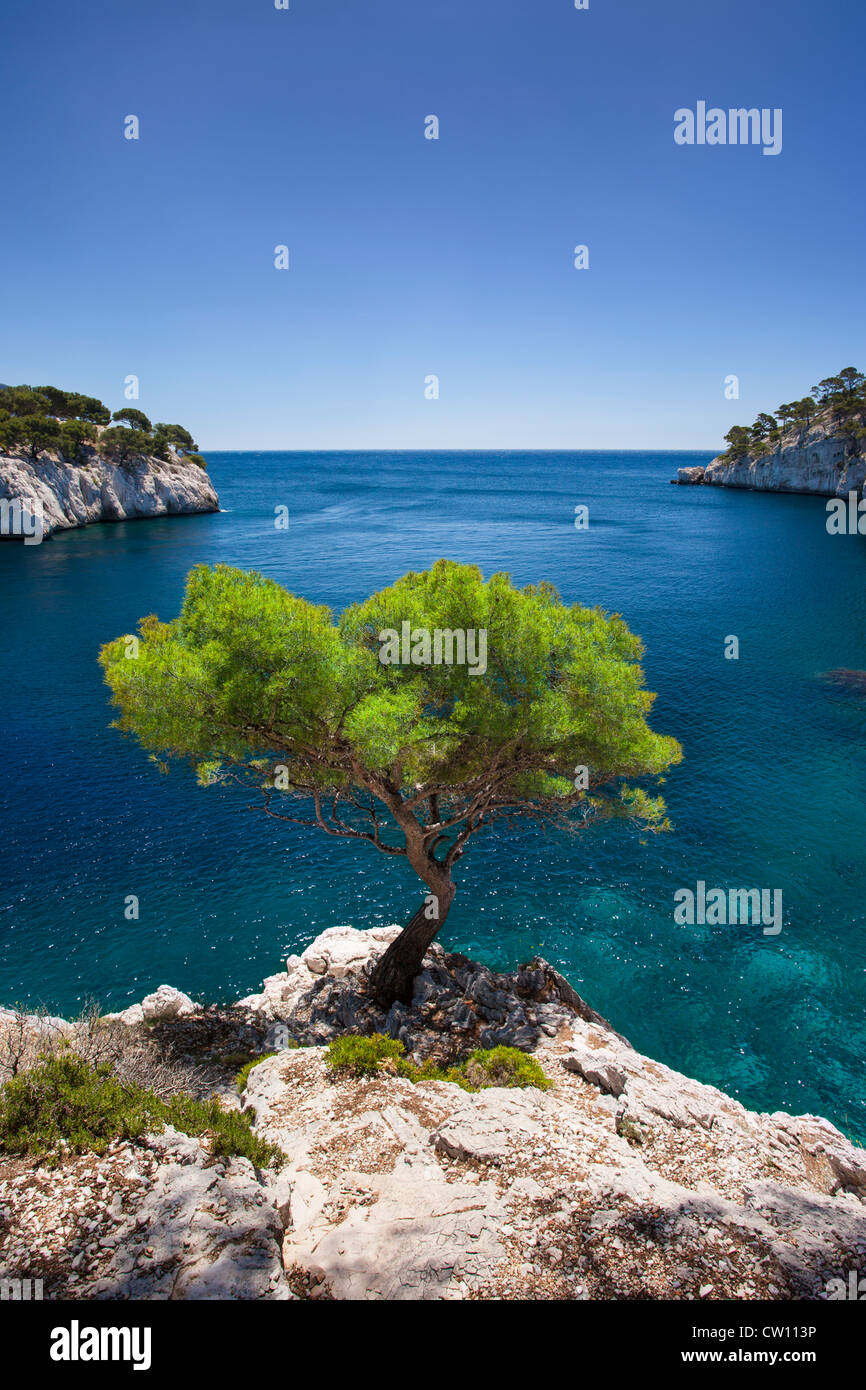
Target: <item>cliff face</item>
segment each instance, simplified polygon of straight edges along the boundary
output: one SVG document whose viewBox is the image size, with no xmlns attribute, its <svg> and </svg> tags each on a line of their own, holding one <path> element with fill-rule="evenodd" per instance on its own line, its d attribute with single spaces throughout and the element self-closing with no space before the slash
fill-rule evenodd
<svg viewBox="0 0 866 1390">
<path fill-rule="evenodd" d="M 44 451 L 35 462 L 19 454 L 0 456 L 0 499 L 19 504 L 30 515 L 41 516 L 41 532 L 43 539 L 57 530 L 71 529 L 97 522 L 219 511 L 219 499 L 206 471 L 173 452 L 167 462 L 153 457 L 140 457 L 121 466 L 92 449 L 82 451 L 82 461 L 74 466 Z M 2 539 L 17 533 L 8 524 L 2 527 Z"/>
<path fill-rule="evenodd" d="M 815 421 L 809 430 L 789 430 L 783 435 L 779 448 L 773 453 L 758 457 L 748 454 L 733 461 L 721 455 L 704 468 L 678 469 L 677 483 L 693 483 L 771 491 L 806 493 L 828 496 L 846 496 L 852 489 L 862 496 L 866 471 L 866 459 L 862 455 L 848 456 L 850 438 L 834 432 L 830 422 Z"/>
</svg>

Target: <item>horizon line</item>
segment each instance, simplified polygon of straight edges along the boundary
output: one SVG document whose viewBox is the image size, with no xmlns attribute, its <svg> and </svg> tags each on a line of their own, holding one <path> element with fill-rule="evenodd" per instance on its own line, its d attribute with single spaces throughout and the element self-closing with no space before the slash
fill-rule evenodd
<svg viewBox="0 0 866 1390">
<path fill-rule="evenodd" d="M 716 454 L 716 450 L 712 448 L 667 448 L 663 447 L 647 448 L 630 447 L 626 448 L 581 446 L 577 447 L 563 447 L 505 448 L 488 445 L 484 446 L 435 447 L 427 446 L 377 446 L 337 447 L 313 446 L 306 448 L 212 448 L 208 446 L 201 446 L 204 453 L 212 454 L 221 453 L 301 453 L 465 453 L 469 454 L 484 453 L 543 454 L 596 453 L 626 454 L 631 453 L 659 453 L 678 454 L 705 453 Z"/>
</svg>

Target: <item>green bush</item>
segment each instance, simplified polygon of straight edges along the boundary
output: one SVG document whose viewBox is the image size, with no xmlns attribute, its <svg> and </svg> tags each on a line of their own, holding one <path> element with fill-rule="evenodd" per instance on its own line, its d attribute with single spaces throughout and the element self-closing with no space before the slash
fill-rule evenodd
<svg viewBox="0 0 866 1390">
<path fill-rule="evenodd" d="M 491 1049 L 478 1049 L 458 1065 L 443 1069 L 430 1062 L 419 1067 L 406 1058 L 404 1043 L 381 1034 L 367 1036 L 347 1035 L 335 1040 L 328 1046 L 325 1063 L 333 1073 L 363 1078 L 385 1074 L 401 1076 L 415 1083 L 425 1080 L 447 1081 L 471 1092 L 494 1086 L 509 1087 L 535 1087 L 542 1090 L 549 1089 L 551 1085 L 538 1062 L 518 1049 L 502 1046 Z"/>
<path fill-rule="evenodd" d="M 278 1149 L 251 1132 L 252 1114 L 224 1109 L 215 1097 L 202 1102 L 180 1093 L 165 1101 L 136 1084 L 122 1083 L 112 1075 L 108 1064 L 92 1065 L 70 1051 L 44 1058 L 35 1066 L 0 1086 L 0 1152 L 56 1157 L 64 1146 L 75 1152 L 104 1153 L 112 1140 L 134 1140 L 149 1132 L 160 1132 L 167 1123 L 187 1135 L 208 1137 L 212 1155 L 222 1157 L 245 1156 L 257 1167 L 278 1166 L 284 1157 Z"/>
<path fill-rule="evenodd" d="M 215 1096 L 202 1102 L 180 1093 L 164 1103 L 164 1120 L 185 1134 L 197 1137 L 208 1136 L 210 1153 L 218 1157 L 244 1156 L 257 1168 L 280 1167 L 285 1160 L 285 1156 L 277 1146 L 263 1140 L 251 1130 L 254 1114 L 250 1111 L 226 1110 Z"/>
<path fill-rule="evenodd" d="M 462 1065 L 462 1070 L 471 1084 L 477 1089 L 491 1086 L 523 1088 L 534 1087 L 543 1090 L 549 1089 L 552 1083 L 547 1079 L 540 1065 L 534 1058 L 515 1048 L 500 1045 L 491 1050 L 475 1050 Z"/>
<path fill-rule="evenodd" d="M 60 440 L 61 428 L 58 421 L 47 416 L 28 414 L 17 421 L 21 440 L 29 447 L 31 459 L 36 460 L 42 451 L 57 449 Z"/>
<path fill-rule="evenodd" d="M 95 425 L 83 421 L 68 419 L 63 422 L 60 428 L 60 451 L 63 458 L 66 462 L 73 463 L 77 461 L 83 446 L 95 441 L 97 433 Z"/>
<path fill-rule="evenodd" d="M 0 1152 L 43 1155 L 58 1151 L 64 1141 L 74 1152 L 91 1151 L 102 1154 L 113 1139 L 136 1139 L 152 1126 L 156 1118 L 157 1099 L 139 1087 L 124 1085 L 111 1076 L 107 1065 L 91 1066 L 71 1052 L 44 1059 L 35 1067 L 12 1078 L 0 1088 Z"/>
<path fill-rule="evenodd" d="M 24 436 L 21 421 L 13 417 L 0 419 L 0 450 L 11 450 L 17 448 L 23 441 Z"/>
<path fill-rule="evenodd" d="M 326 1064 L 333 1072 L 350 1074 L 359 1077 L 376 1076 L 383 1068 L 382 1063 L 386 1064 L 386 1069 L 393 1071 L 398 1069 L 398 1064 L 402 1062 L 404 1066 L 410 1066 L 405 1061 L 405 1049 L 403 1043 L 382 1034 L 376 1033 L 369 1036 L 347 1035 L 334 1040 L 329 1045 L 326 1056 Z"/>
</svg>

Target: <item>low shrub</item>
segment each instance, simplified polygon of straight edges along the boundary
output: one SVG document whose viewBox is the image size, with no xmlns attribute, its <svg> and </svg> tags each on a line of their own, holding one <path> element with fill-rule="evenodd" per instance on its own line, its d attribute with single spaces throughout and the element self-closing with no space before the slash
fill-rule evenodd
<svg viewBox="0 0 866 1390">
<path fill-rule="evenodd" d="M 411 1065 L 405 1061 L 405 1049 L 403 1043 L 382 1034 L 376 1033 L 369 1036 L 346 1035 L 331 1042 L 326 1052 L 326 1066 L 335 1073 L 347 1073 L 357 1077 L 376 1076 L 383 1068 L 383 1064 L 394 1064 L 384 1069 L 393 1071 L 400 1062 L 405 1066 Z"/>
<path fill-rule="evenodd" d="M 163 1104 L 165 1122 L 187 1135 L 207 1138 L 210 1153 L 216 1157 L 244 1156 L 257 1168 L 280 1167 L 286 1157 L 278 1147 L 260 1138 L 251 1129 L 254 1117 L 252 1112 L 224 1108 L 215 1096 L 202 1102 L 185 1095 L 178 1095 Z"/>
<path fill-rule="evenodd" d="M 114 1139 L 136 1139 L 155 1123 L 159 1101 L 140 1087 L 119 1083 L 105 1063 L 93 1066 L 71 1052 L 64 1055 L 47 1057 L 35 1066 L 15 1076 L 0 1088 L 0 1151 L 41 1156 L 57 1152 L 64 1144 L 76 1152 L 91 1151 L 102 1154 Z"/>
<path fill-rule="evenodd" d="M 489 1050 L 475 1050 L 461 1066 L 470 1083 L 477 1089 L 492 1086 L 521 1088 L 534 1087 L 543 1090 L 549 1089 L 552 1083 L 547 1079 L 538 1061 L 518 1049 L 501 1045 Z"/>
<path fill-rule="evenodd" d="M 415 1083 L 425 1080 L 446 1081 L 472 1093 L 493 1086 L 508 1087 L 534 1087 L 545 1091 L 552 1085 L 535 1059 L 517 1049 L 505 1046 L 475 1050 L 461 1063 L 444 1069 L 431 1062 L 418 1066 L 405 1056 L 405 1047 L 401 1041 L 377 1033 L 369 1036 L 346 1035 L 333 1041 L 327 1049 L 326 1064 L 333 1073 L 363 1078 L 386 1074 L 401 1076 Z"/>
<path fill-rule="evenodd" d="M 225 1109 L 215 1097 L 202 1101 L 180 1092 L 164 1100 L 136 1083 L 119 1081 L 105 1062 L 94 1065 L 71 1051 L 41 1058 L 35 1066 L 11 1078 L 0 1089 L 0 1152 L 56 1158 L 65 1147 L 75 1152 L 104 1153 L 113 1140 L 134 1140 L 149 1132 L 159 1132 L 168 1124 L 188 1135 L 207 1138 L 211 1154 L 218 1157 L 245 1156 L 257 1167 L 278 1166 L 284 1157 L 279 1150 L 251 1132 L 252 1114 Z"/>
</svg>

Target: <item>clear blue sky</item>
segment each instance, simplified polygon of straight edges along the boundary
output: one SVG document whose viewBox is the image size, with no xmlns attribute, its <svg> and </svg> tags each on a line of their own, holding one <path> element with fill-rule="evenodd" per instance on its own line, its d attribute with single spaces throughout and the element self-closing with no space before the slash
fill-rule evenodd
<svg viewBox="0 0 866 1390">
<path fill-rule="evenodd" d="M 565 0 L 297 0 L 282 12 L 269 0 L 43 0 L 39 5 L 17 2 L 0 18 L 0 133 L 3 179 L 0 381 L 61 384 L 122 405 L 124 377 L 138 374 L 145 413 L 189 425 L 203 448 L 426 447 L 717 447 L 726 428 L 804 392 L 820 377 L 850 364 L 865 368 L 863 247 L 864 53 L 866 10 L 862 0 L 596 0 L 583 12 Z M 783 153 L 768 158 L 756 147 L 677 147 L 673 111 L 701 100 L 711 105 L 783 108 Z M 274 246 L 290 246 L 291 270 L 273 269 Z M 590 246 L 590 269 L 573 269 L 573 246 Z M 141 118 L 139 142 L 122 138 L 127 114 Z M 424 140 L 424 116 L 440 117 L 440 140 Z M 740 401 L 724 400 L 727 374 L 740 376 Z M 424 400 L 426 375 L 440 376 L 440 400 Z"/>
</svg>

